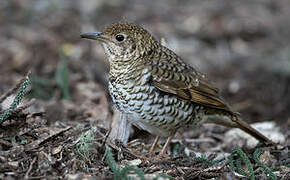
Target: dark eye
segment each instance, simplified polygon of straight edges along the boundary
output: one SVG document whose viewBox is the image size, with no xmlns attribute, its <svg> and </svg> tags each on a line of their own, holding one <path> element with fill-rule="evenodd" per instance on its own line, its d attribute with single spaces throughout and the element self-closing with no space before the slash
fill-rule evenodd
<svg viewBox="0 0 290 180">
<path fill-rule="evenodd" d="M 119 35 L 115 35 L 117 36 L 115 37 L 117 41 L 121 42 L 122 41 L 124 40 L 124 36 L 120 34 L 117 34 Z"/>
</svg>

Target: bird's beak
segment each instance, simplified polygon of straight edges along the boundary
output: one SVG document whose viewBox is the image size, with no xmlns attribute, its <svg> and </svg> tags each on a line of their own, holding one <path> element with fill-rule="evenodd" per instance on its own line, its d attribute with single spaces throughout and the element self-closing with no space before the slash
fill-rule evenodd
<svg viewBox="0 0 290 180">
<path fill-rule="evenodd" d="M 90 32 L 88 33 L 84 33 L 80 35 L 82 37 L 80 38 L 85 38 L 89 39 L 98 40 L 103 39 L 102 33 L 100 32 Z"/>
</svg>

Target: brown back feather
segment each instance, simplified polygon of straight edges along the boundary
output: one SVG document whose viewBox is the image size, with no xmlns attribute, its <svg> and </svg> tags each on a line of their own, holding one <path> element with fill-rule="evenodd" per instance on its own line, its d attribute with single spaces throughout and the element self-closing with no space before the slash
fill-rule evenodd
<svg viewBox="0 0 290 180">
<path fill-rule="evenodd" d="M 195 103 L 199 104 L 213 108 L 225 110 L 232 113 L 232 111 L 228 105 L 224 102 L 219 94 L 218 89 L 213 86 L 206 77 L 196 70 L 183 62 L 179 57 L 167 48 L 163 47 L 158 54 L 158 56 L 151 58 L 149 62 L 150 62 L 149 68 L 153 77 L 152 84 L 157 88 L 162 91 L 175 95 L 183 99 L 189 100 Z M 161 64 L 166 64 L 164 66 Z"/>
</svg>

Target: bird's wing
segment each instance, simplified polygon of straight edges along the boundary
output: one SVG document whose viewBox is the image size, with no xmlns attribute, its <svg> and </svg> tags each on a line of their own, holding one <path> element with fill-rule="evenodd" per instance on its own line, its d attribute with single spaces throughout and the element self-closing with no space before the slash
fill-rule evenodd
<svg viewBox="0 0 290 180">
<path fill-rule="evenodd" d="M 152 84 L 161 91 L 173 94 L 183 99 L 189 100 L 195 103 L 214 108 L 218 109 L 222 109 L 231 112 L 230 107 L 224 102 L 219 94 L 218 89 L 213 86 L 207 79 L 204 75 L 187 65 L 176 55 L 170 51 L 170 54 L 164 54 L 165 52 L 161 53 L 149 61 L 150 62 L 148 66 L 151 72 L 152 78 Z"/>
</svg>

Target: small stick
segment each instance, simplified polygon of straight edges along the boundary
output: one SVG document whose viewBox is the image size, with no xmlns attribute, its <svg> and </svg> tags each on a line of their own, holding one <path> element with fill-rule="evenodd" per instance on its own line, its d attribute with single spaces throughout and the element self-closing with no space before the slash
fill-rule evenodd
<svg viewBox="0 0 290 180">
<path fill-rule="evenodd" d="M 29 173 L 31 172 L 33 164 L 36 162 L 37 158 L 38 157 L 34 157 L 34 158 L 30 164 L 30 165 L 25 175 L 24 179 L 29 179 Z"/>
<path fill-rule="evenodd" d="M 26 109 L 32 105 L 36 102 L 36 99 L 32 98 L 34 99 L 32 99 L 25 104 L 20 106 L 15 109 L 14 113 L 17 113 Z"/>
</svg>

